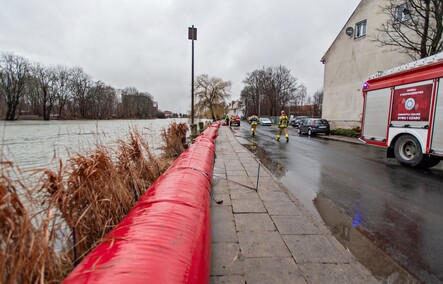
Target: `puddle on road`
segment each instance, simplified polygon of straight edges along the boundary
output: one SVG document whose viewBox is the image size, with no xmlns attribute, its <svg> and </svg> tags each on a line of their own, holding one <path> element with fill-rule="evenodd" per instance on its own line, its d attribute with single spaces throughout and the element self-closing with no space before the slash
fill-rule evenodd
<svg viewBox="0 0 443 284">
<path fill-rule="evenodd" d="M 255 155 L 266 168 L 271 171 L 273 175 L 279 178 L 283 176 L 285 174 L 286 170 L 285 166 L 284 165 L 271 159 L 264 149 L 261 148 L 254 144 L 244 144 L 244 145 L 251 153 Z"/>
<path fill-rule="evenodd" d="M 330 229 L 334 237 L 355 256 L 357 260 L 369 270 L 377 279 L 387 283 L 414 283 L 419 282 L 415 278 L 399 265 L 390 257 L 378 247 L 374 243 L 372 240 L 368 239 L 368 233 L 358 226 L 358 216 L 354 219 L 342 212 L 329 201 L 318 195 L 314 200 L 314 204 L 323 220 Z"/>
<path fill-rule="evenodd" d="M 352 218 L 341 211 L 327 199 L 317 196 L 313 201 L 315 207 L 325 224 L 330 228 L 333 235 L 342 245 L 350 251 L 359 262 L 363 265 L 379 280 L 385 283 L 415 283 L 419 282 L 415 277 L 410 274 L 381 249 L 376 245 L 378 241 L 370 239 L 371 235 L 362 228 L 358 226 L 357 220 L 353 220 Z M 281 178 L 287 171 L 284 165 L 272 160 L 267 152 L 262 148 L 254 144 L 242 143 L 250 152 L 254 154 L 267 169 L 271 171 L 274 176 Z"/>
</svg>

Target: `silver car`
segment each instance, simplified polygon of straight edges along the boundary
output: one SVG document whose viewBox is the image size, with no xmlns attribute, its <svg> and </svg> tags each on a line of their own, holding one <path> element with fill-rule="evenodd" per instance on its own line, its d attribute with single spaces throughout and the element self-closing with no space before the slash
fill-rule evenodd
<svg viewBox="0 0 443 284">
<path fill-rule="evenodd" d="M 259 124 L 263 126 L 271 126 L 272 124 L 271 120 L 268 118 L 264 117 L 259 119 Z"/>
</svg>

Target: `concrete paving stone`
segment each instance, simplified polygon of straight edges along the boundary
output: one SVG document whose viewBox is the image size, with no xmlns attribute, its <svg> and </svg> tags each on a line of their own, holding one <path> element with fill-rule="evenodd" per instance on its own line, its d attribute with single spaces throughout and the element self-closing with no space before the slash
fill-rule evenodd
<svg viewBox="0 0 443 284">
<path fill-rule="evenodd" d="M 275 180 L 270 176 L 260 176 L 259 183 L 274 185 L 274 183 L 277 188 L 278 188 L 282 186 L 279 186 Z M 284 188 L 283 186 L 282 188 Z"/>
<path fill-rule="evenodd" d="M 300 283 L 307 283 L 304 277 L 302 272 L 292 258 L 246 258 L 244 262 L 244 267 L 245 273 L 246 283 L 262 283 L 266 284 L 271 283 L 275 284 Z"/>
<path fill-rule="evenodd" d="M 247 172 L 243 169 L 241 170 L 227 170 L 226 173 L 228 179 L 229 179 L 233 176 L 244 177 L 248 177 L 248 176 Z"/>
<path fill-rule="evenodd" d="M 226 179 L 226 175 L 213 175 L 212 180 L 212 186 L 223 187 L 227 188 L 228 186 L 228 181 Z"/>
<path fill-rule="evenodd" d="M 267 212 L 261 200 L 259 199 L 248 200 L 242 199 L 233 199 L 232 202 L 233 209 L 234 213 L 261 213 L 259 212 L 265 213 Z"/>
<path fill-rule="evenodd" d="M 231 160 L 226 163 L 226 169 L 227 171 L 232 170 L 230 171 L 237 170 L 235 171 L 241 170 L 245 170 L 244 166 L 235 159 Z"/>
<path fill-rule="evenodd" d="M 251 190 L 255 191 L 255 190 L 250 183 L 248 184 L 243 184 L 230 180 L 228 180 L 228 188 L 231 192 L 234 191 L 238 190 L 251 191 Z"/>
<path fill-rule="evenodd" d="M 210 283 L 213 284 L 245 284 L 245 277 L 241 275 L 228 275 L 224 276 L 211 276 L 210 279 Z"/>
<path fill-rule="evenodd" d="M 246 172 L 249 175 L 247 176 L 254 177 L 256 179 L 259 173 L 258 172 L 257 168 L 248 168 L 247 167 Z"/>
<path fill-rule="evenodd" d="M 225 161 L 225 165 L 228 166 L 228 165 L 233 164 L 233 161 L 237 161 L 238 159 L 237 155 L 235 154 L 225 154 L 224 153 L 223 158 Z"/>
<path fill-rule="evenodd" d="M 284 190 L 283 190 L 277 186 L 276 185 L 275 183 L 269 184 L 271 183 L 262 183 L 259 179 L 259 183 L 258 190 L 259 192 L 274 191 L 284 192 Z M 253 186 L 256 187 L 256 180 L 253 181 Z"/>
<path fill-rule="evenodd" d="M 214 169 L 213 172 L 213 176 L 221 176 L 225 177 L 226 175 L 226 171 L 227 170 L 223 169 L 217 168 L 219 169 Z"/>
<path fill-rule="evenodd" d="M 260 197 L 256 191 L 252 189 L 248 188 L 242 188 L 244 189 L 231 190 L 230 196 L 232 200 L 240 199 L 244 199 L 248 200 L 255 199 L 260 200 Z"/>
<path fill-rule="evenodd" d="M 379 283 L 372 275 L 362 272 L 354 267 L 350 264 L 342 264 L 320 263 L 308 263 L 300 265 L 300 269 L 304 274 L 309 283 L 335 283 L 339 284 L 346 283 Z"/>
<path fill-rule="evenodd" d="M 214 194 L 212 198 L 211 196 L 211 206 L 232 206 L 232 204 L 231 199 L 229 194 Z M 221 204 L 217 204 L 216 201 L 222 201 L 222 203 Z M 214 199 L 215 197 L 215 201 Z"/>
<path fill-rule="evenodd" d="M 263 203 L 271 216 L 297 216 L 302 215 L 302 211 L 297 207 L 289 199 L 285 201 L 267 201 Z"/>
<path fill-rule="evenodd" d="M 291 254 L 279 233 L 275 231 L 271 232 L 267 231 L 268 232 L 238 232 L 238 236 L 239 240 L 240 248 L 243 256 L 247 258 L 254 257 L 291 257 Z"/>
<path fill-rule="evenodd" d="M 314 225 L 311 220 L 306 217 L 302 215 L 300 216 L 273 216 L 272 218 L 279 232 L 284 235 L 297 234 L 301 235 L 301 234 L 305 235 L 312 234 L 320 234 L 322 233 L 319 228 Z"/>
<path fill-rule="evenodd" d="M 258 170 L 258 168 L 259 162 L 251 158 L 250 159 L 240 158 L 240 162 L 245 168 L 249 168 L 254 169 L 254 168 Z M 261 167 L 261 171 L 262 169 L 264 167 Z"/>
<path fill-rule="evenodd" d="M 270 216 L 266 213 L 246 213 L 244 214 L 234 214 L 234 218 L 237 232 L 260 231 L 276 231 L 276 228 Z"/>
<path fill-rule="evenodd" d="M 211 223 L 212 241 L 213 243 L 224 242 L 238 242 L 238 237 L 236 231 L 232 209 L 232 206 L 222 205 L 224 206 L 215 206 L 211 207 Z"/>
<path fill-rule="evenodd" d="M 239 244 L 237 243 L 213 243 L 211 249 L 211 262 L 210 275 L 212 276 L 219 275 L 244 274 L 243 264 L 241 260 Z"/>
<path fill-rule="evenodd" d="M 241 185 L 245 185 L 248 186 L 253 187 L 253 184 L 251 180 L 248 176 L 228 176 L 228 180 Z"/>
<path fill-rule="evenodd" d="M 287 201 L 288 199 L 288 197 L 286 193 L 277 191 L 260 191 L 259 189 L 258 193 L 262 200 L 265 201 Z"/>
<path fill-rule="evenodd" d="M 337 248 L 330 242 L 328 238 L 322 235 L 282 235 L 285 242 L 289 248 L 295 260 L 298 264 L 305 263 L 347 263 L 347 260 L 343 254 L 342 251 Z"/>
<path fill-rule="evenodd" d="M 248 173 L 244 170 L 233 171 L 229 170 L 230 171 L 226 171 L 226 175 L 228 179 L 232 179 L 232 177 L 245 178 L 249 178 Z"/>
</svg>

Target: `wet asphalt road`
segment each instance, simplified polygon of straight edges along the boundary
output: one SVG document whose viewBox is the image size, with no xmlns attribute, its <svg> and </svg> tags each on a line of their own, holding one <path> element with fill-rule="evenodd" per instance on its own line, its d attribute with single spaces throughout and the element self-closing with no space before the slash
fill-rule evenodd
<svg viewBox="0 0 443 284">
<path fill-rule="evenodd" d="M 280 178 L 283 184 L 309 209 L 334 229 L 339 240 L 349 248 L 366 265 L 375 267 L 368 267 L 374 274 L 378 273 L 381 278 L 386 277 L 396 278 L 392 274 L 394 270 L 386 271 L 389 265 L 383 265 L 373 254 L 388 255 L 390 260 L 394 260 L 395 266 L 412 274 L 419 282 L 443 282 L 443 176 L 442 163 L 430 170 L 409 169 L 398 165 L 395 159 L 386 159 L 385 149 L 377 147 L 327 140 L 316 137 L 298 136 L 295 128 L 289 127 L 290 139 L 288 144 L 282 138 L 279 142 L 275 141 L 277 126 L 259 126 L 256 137 L 252 138 L 248 123 L 242 122 L 241 127 L 232 127 L 241 143 L 257 154 Z M 370 253 L 368 247 L 373 245 L 383 253 Z M 370 240 L 371 245 L 366 244 L 359 239 Z"/>
</svg>

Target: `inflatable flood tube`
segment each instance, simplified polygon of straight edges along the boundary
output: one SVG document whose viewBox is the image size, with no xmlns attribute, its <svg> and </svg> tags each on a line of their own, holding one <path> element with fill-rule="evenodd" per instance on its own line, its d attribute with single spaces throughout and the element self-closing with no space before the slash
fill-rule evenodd
<svg viewBox="0 0 443 284">
<path fill-rule="evenodd" d="M 216 137 L 220 123 L 215 123 L 203 132 L 188 149 L 183 152 L 163 175 L 158 178 L 123 219 L 102 241 L 68 276 L 63 283 L 209 283 L 211 230 L 210 225 L 210 192 L 215 152 L 214 141 Z"/>
</svg>

